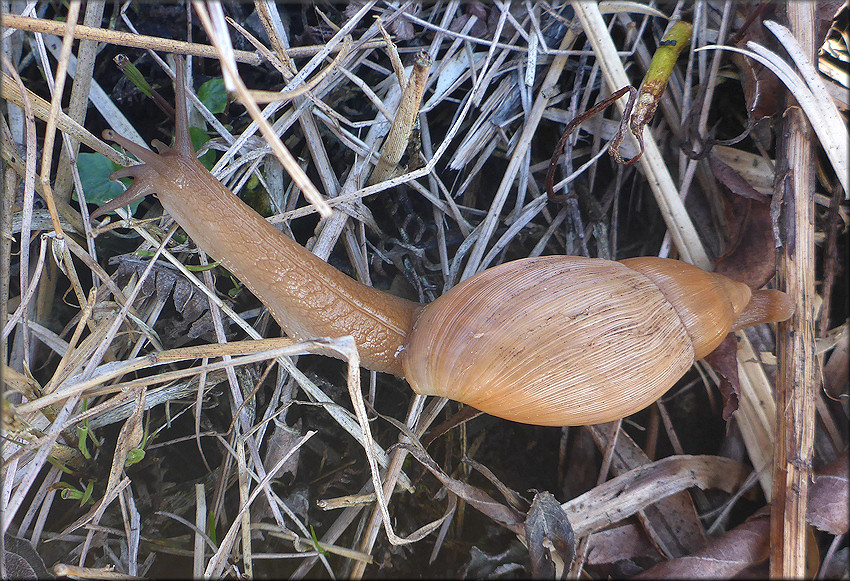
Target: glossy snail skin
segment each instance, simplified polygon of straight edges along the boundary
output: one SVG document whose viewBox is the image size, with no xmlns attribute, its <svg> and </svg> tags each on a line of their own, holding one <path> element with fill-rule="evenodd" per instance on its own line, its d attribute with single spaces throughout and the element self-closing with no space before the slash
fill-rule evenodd
<svg viewBox="0 0 850 581">
<path fill-rule="evenodd" d="M 189 134 L 188 116 L 182 65 L 177 64 L 177 83 L 175 144 L 172 149 L 157 141 L 152 142 L 159 154 L 143 148 L 110 130 L 104 131 L 103 138 L 116 142 L 145 163 L 113 172 L 111 179 L 133 177 L 134 181 L 128 190 L 92 213 L 93 219 L 154 192 L 162 205 L 198 246 L 221 263 L 251 290 L 269 309 L 273 317 L 289 336 L 298 339 L 352 335 L 360 348 L 361 362 L 366 368 L 402 376 L 401 364 L 396 356 L 402 347 L 420 305 L 366 286 L 330 266 L 275 228 L 213 177 L 196 158 Z"/>
<path fill-rule="evenodd" d="M 197 161 L 189 137 L 187 107 L 181 63 L 177 64 L 176 143 L 171 149 L 156 141 L 157 154 L 107 130 L 103 138 L 119 143 L 145 163 L 116 171 L 111 178 L 134 177 L 129 190 L 91 214 L 95 218 L 152 192 L 197 245 L 238 277 L 267 307 L 285 332 L 295 338 L 353 335 L 365 368 L 405 377 L 417 394 L 445 396 L 507 420 L 540 425 L 584 425 L 614 420 L 635 413 L 663 395 L 695 361 L 711 352 L 732 329 L 790 318 L 794 308 L 789 296 L 777 291 L 751 291 L 746 285 L 679 261 L 649 257 L 618 262 L 569 256 L 551 256 L 518 260 L 495 267 L 462 282 L 426 307 L 368 287 L 341 273 L 280 232 L 224 187 Z"/>
</svg>

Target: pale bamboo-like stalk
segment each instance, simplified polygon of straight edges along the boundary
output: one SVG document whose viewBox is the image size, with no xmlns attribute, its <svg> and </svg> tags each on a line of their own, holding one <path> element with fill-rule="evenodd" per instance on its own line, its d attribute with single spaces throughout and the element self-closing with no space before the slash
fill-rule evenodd
<svg viewBox="0 0 850 581">
<path fill-rule="evenodd" d="M 194 536 L 193 565 L 193 578 L 198 579 L 203 575 L 204 567 L 203 563 L 205 552 L 205 545 L 206 535 L 202 534 L 206 532 L 207 528 L 207 520 L 206 497 L 204 483 L 195 483 L 195 500 L 196 516 L 195 520 L 196 530 Z"/>
<path fill-rule="evenodd" d="M 796 300 L 797 308 L 791 320 L 781 324 L 778 339 L 778 366 L 776 393 L 777 411 L 770 535 L 770 575 L 775 578 L 803 578 L 806 573 L 807 495 L 812 474 L 815 417 L 816 359 L 814 352 L 815 341 L 814 234 L 814 205 L 811 193 L 815 186 L 813 133 L 800 106 L 790 106 L 784 114 L 777 163 L 778 176 L 788 170 L 789 178 L 777 180 L 774 196 L 783 196 L 784 208 L 780 229 L 784 239 L 779 273 L 787 292 Z M 815 53 L 816 4 L 787 2 L 789 27 L 807 57 L 813 61 Z"/>
</svg>

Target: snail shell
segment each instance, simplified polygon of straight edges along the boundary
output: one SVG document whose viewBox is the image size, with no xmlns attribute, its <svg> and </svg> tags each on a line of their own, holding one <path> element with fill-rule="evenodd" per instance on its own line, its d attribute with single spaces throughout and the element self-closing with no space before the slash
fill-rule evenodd
<svg viewBox="0 0 850 581">
<path fill-rule="evenodd" d="M 405 350 L 401 355 L 405 376 L 417 394 L 443 396 L 467 404 L 489 414 L 518 422 L 555 426 L 595 424 L 631 415 L 658 399 L 699 359 L 708 354 L 722 341 L 751 298 L 748 286 L 678 261 L 651 257 L 630 259 L 619 262 L 570 256 L 548 256 L 515 261 L 494 267 L 459 284 L 422 311 L 415 322 Z"/>
</svg>

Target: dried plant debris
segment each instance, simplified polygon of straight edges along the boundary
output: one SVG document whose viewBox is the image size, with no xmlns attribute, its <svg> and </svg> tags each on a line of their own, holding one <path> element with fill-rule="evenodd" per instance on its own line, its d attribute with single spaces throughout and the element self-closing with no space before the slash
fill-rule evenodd
<svg viewBox="0 0 850 581">
<path fill-rule="evenodd" d="M 731 531 L 719 538 L 713 539 L 702 549 L 691 555 L 664 562 L 654 566 L 641 573 L 638 577 L 649 578 L 731 578 L 766 560 L 768 555 L 768 532 L 770 524 L 768 516 L 762 511 Z"/>
<path fill-rule="evenodd" d="M 568 577 L 572 578 L 765 576 L 770 568 L 772 482 L 771 460 L 784 441 L 814 442 L 806 510 L 782 515 L 800 526 L 810 577 L 848 578 L 848 273 L 847 128 L 850 55 L 847 2 L 817 2 L 804 24 L 788 20 L 796 4 L 721 2 L 652 6 L 620 1 L 400 2 L 175 4 L 50 2 L 5 3 L 0 148 L 4 165 L 0 225 L 0 309 L 2 320 L 2 573 L 10 578 L 80 577 Z M 757 288 L 787 285 L 782 254 L 800 240 L 789 236 L 794 178 L 803 167 L 781 170 L 790 133 L 780 130 L 799 105 L 812 128 L 814 183 L 804 198 L 813 202 L 813 260 L 804 266 L 815 298 L 807 324 L 818 331 L 811 376 L 824 378 L 804 433 L 777 433 L 775 346 L 794 332 L 785 323 L 734 334 L 655 404 L 616 423 L 560 429 L 514 424 L 439 398 L 414 396 L 403 379 L 360 371 L 352 341 L 343 337 L 289 340 L 259 300 L 215 259 L 206 260 L 151 195 L 134 214 L 91 219 L 103 191 L 113 170 L 134 162 L 99 137 L 105 129 L 159 149 L 172 142 L 175 65 L 183 61 L 193 146 L 213 175 L 278 229 L 347 275 L 396 295 L 428 303 L 478 271 L 515 259 L 560 254 L 618 258 L 656 255 L 684 258 Z M 212 223 L 230 225 L 210 207 L 197 208 Z"/>
<path fill-rule="evenodd" d="M 719 388 L 724 401 L 722 415 L 724 420 L 729 420 L 734 412 L 738 409 L 740 398 L 740 385 L 738 373 L 737 351 L 738 341 L 734 333 L 730 333 L 718 347 L 704 359 L 719 375 L 721 380 Z"/>
<path fill-rule="evenodd" d="M 42 557 L 38 554 L 29 541 L 11 535 L 6 533 L 3 542 L 4 555 L 3 560 L 4 579 L 34 580 L 53 578 L 53 576 L 46 568 Z"/>
<path fill-rule="evenodd" d="M 547 492 L 538 492 L 535 496 L 525 522 L 525 533 L 531 559 L 532 573 L 535 578 L 561 578 L 572 563 L 575 552 L 575 538 L 568 519 L 552 494 Z"/>
<path fill-rule="evenodd" d="M 162 323 L 160 333 L 166 345 L 176 347 L 183 345 L 187 340 L 200 339 L 215 342 L 216 338 L 208 298 L 181 274 L 169 264 L 158 262 L 142 284 L 138 296 L 140 300 L 153 299 L 162 304 L 170 299 L 179 316 Z M 113 276 L 117 284 L 124 286 L 133 276 L 139 277 L 148 265 L 148 260 L 129 255 L 111 258 L 110 263 L 119 265 Z"/>
<path fill-rule="evenodd" d="M 815 472 L 814 480 L 809 490 L 809 501 L 807 517 L 808 522 L 819 529 L 835 535 L 847 534 L 848 529 L 848 514 L 846 510 L 846 499 L 850 493 L 848 482 L 850 471 L 850 465 L 848 461 L 848 455 L 846 451 L 830 464 Z"/>
</svg>

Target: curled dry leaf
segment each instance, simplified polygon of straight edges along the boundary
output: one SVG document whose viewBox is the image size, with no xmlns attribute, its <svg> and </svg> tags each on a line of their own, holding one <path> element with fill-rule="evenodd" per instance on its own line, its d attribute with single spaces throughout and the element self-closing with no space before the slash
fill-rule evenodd
<svg viewBox="0 0 850 581">
<path fill-rule="evenodd" d="M 461 579 L 488 579 L 507 578 L 512 575 L 518 577 L 526 572 L 526 566 L 523 564 L 526 560 L 521 546 L 517 543 L 513 543 L 505 550 L 499 553 L 488 553 L 473 545 L 469 551 L 469 556 L 466 563 L 459 571 L 457 577 Z"/>
<path fill-rule="evenodd" d="M 164 263 L 157 263 L 154 267 L 140 289 L 139 298 L 144 299 L 155 295 L 157 300 L 164 301 L 171 297 L 176 310 L 182 316 L 181 320 L 171 319 L 160 332 L 164 342 L 169 345 L 180 346 L 188 340 L 201 338 L 210 342 L 217 342 L 209 308 L 209 300 L 200 292 L 196 292 L 195 287 L 171 266 Z M 125 284 L 132 274 L 140 275 L 147 266 L 149 260 L 129 255 L 112 258 L 109 263 L 120 265 L 113 276 L 118 284 Z"/>
<path fill-rule="evenodd" d="M 665 497 L 693 486 L 701 488 L 719 488 L 727 492 L 733 492 L 744 480 L 750 469 L 740 463 L 721 457 L 701 455 L 697 456 L 681 455 L 670 457 L 642 466 L 615 478 L 562 505 L 563 510 L 567 513 L 576 535 L 583 536 L 626 518 Z"/>
<path fill-rule="evenodd" d="M 575 539 L 569 520 L 560 505 L 552 494 L 544 491 L 536 494 L 526 518 L 525 525 L 526 539 L 531 560 L 533 577 L 538 578 L 560 578 L 562 573 L 569 568 L 575 554 Z"/>
<path fill-rule="evenodd" d="M 817 473 L 809 489 L 807 513 L 807 521 L 817 528 L 835 535 L 848 533 L 848 514 L 850 510 L 848 503 L 850 496 L 850 486 L 848 486 L 848 473 L 850 473 L 850 456 L 846 451 L 840 457 L 825 467 Z"/>
<path fill-rule="evenodd" d="M 652 504 L 645 507 L 636 514 L 651 543 L 667 558 L 671 558 L 689 554 L 703 546 L 707 539 L 689 491 L 683 489 L 668 496 L 653 499 Z M 639 468 L 650 464 L 651 460 L 631 437 L 621 429 L 617 435 L 611 463 L 612 474 L 619 476 Z M 604 426 L 597 425 L 588 427 L 600 450 L 606 449 L 610 441 L 610 430 Z"/>
<path fill-rule="evenodd" d="M 729 240 L 726 252 L 717 261 L 715 271 L 728 277 L 745 283 L 753 289 L 760 288 L 775 275 L 775 252 L 773 229 L 773 223 L 767 198 L 750 185 L 738 172 L 712 155 L 709 159 L 714 174 L 717 178 L 725 195 L 725 212 L 730 231 L 728 235 Z"/>
<path fill-rule="evenodd" d="M 737 339 L 734 333 L 730 333 L 714 351 L 704 358 L 721 378 L 721 382 L 719 386 L 724 403 L 722 414 L 723 420 L 728 421 L 732 414 L 739 408 L 740 386 L 738 374 L 737 349 Z"/>
<path fill-rule="evenodd" d="M 736 528 L 721 537 L 712 540 L 702 549 L 688 556 L 673 559 L 657 565 L 643 572 L 638 578 L 730 578 L 751 566 L 767 559 L 769 545 L 768 538 L 770 522 L 768 510 L 762 510 Z"/>
</svg>

